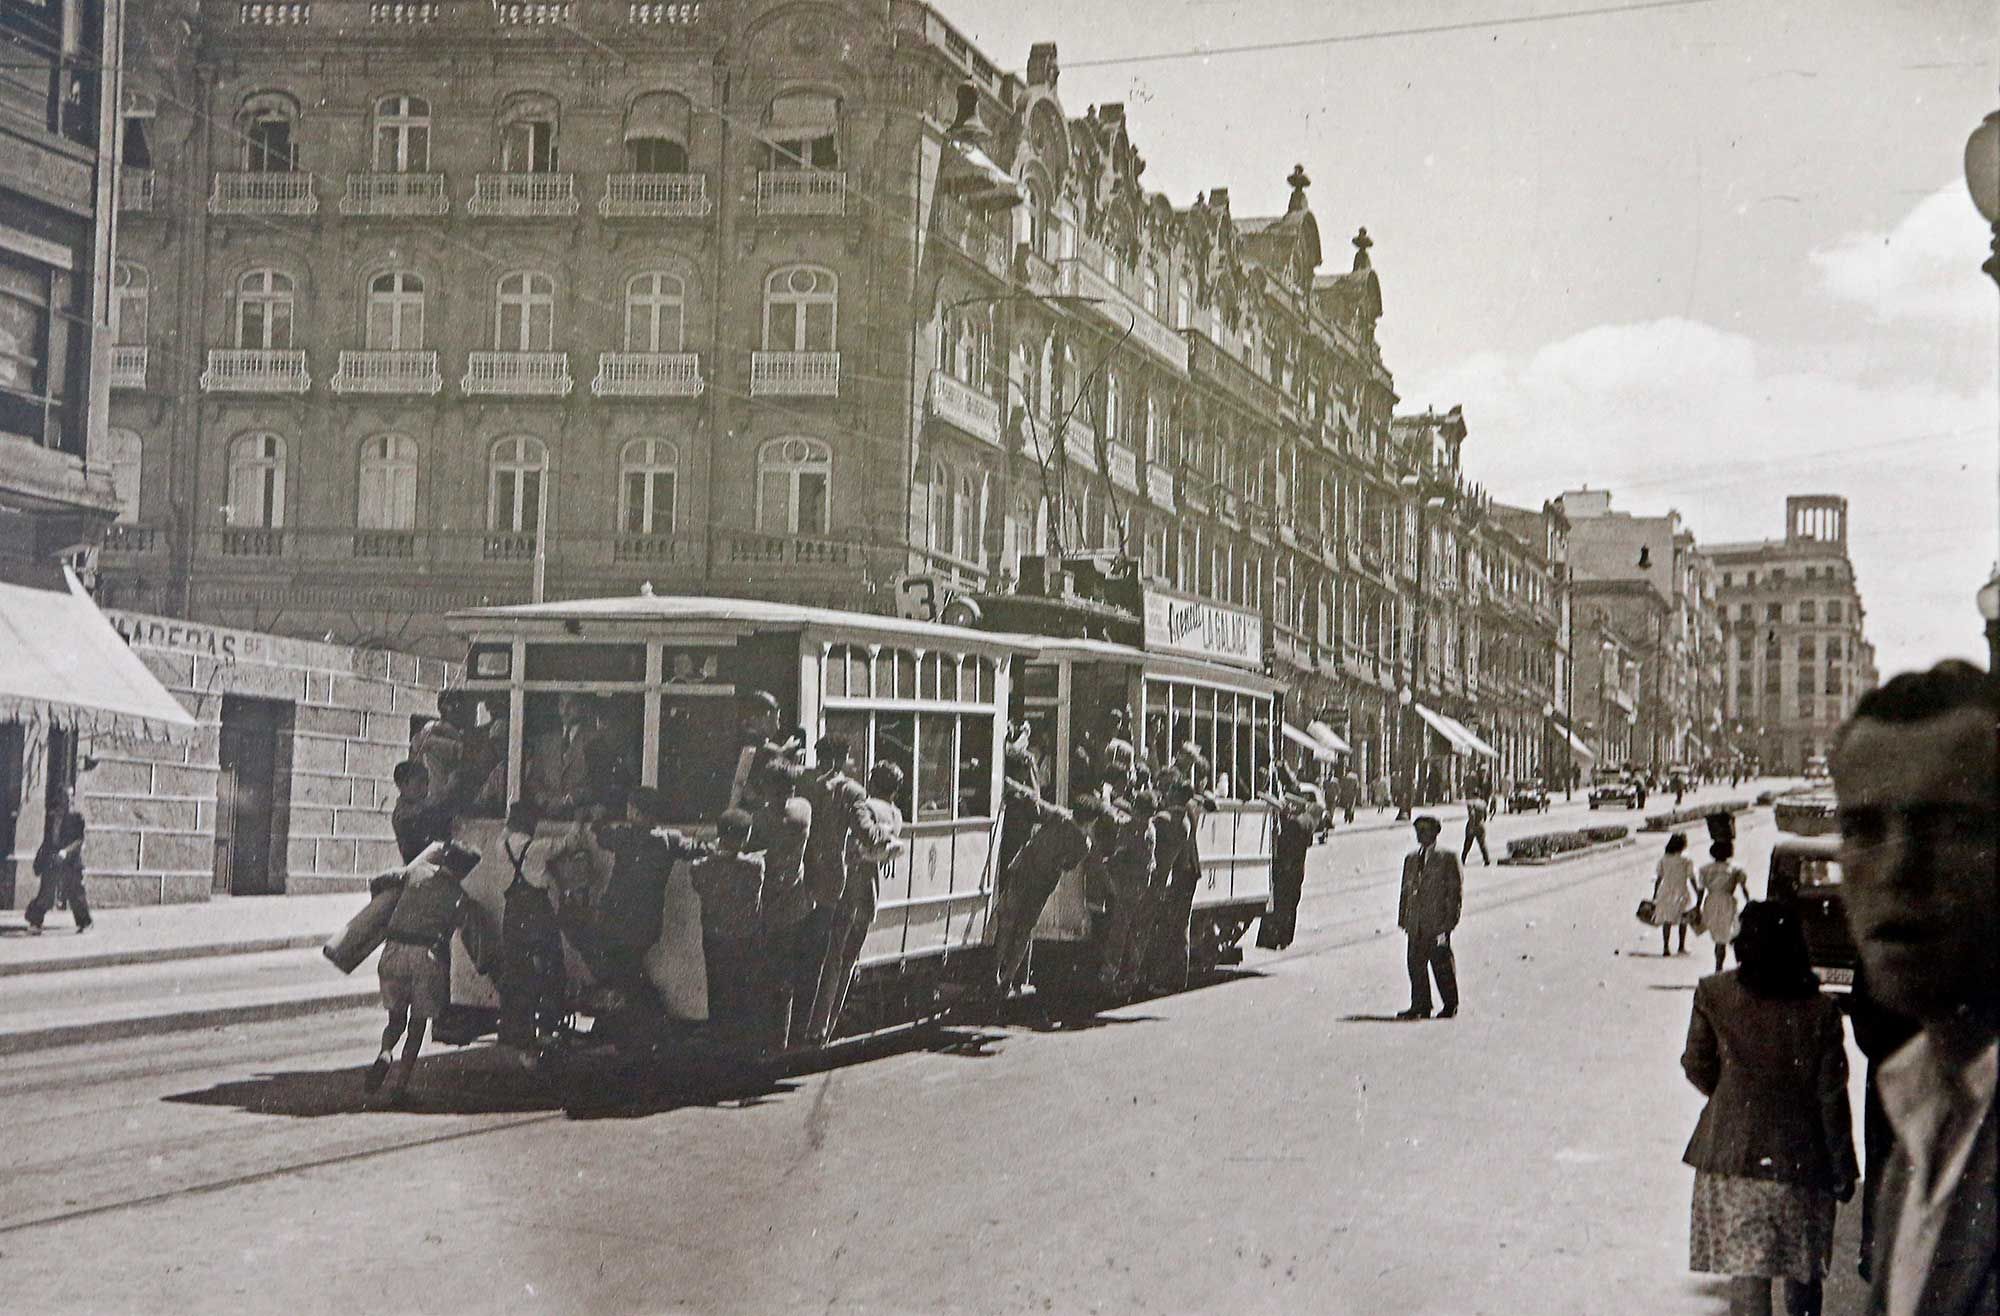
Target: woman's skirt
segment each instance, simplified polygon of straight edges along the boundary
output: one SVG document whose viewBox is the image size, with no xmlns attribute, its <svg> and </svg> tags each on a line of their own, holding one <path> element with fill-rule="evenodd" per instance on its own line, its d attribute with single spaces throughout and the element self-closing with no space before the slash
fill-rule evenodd
<svg viewBox="0 0 2000 1316">
<path fill-rule="evenodd" d="M 1823 1278 L 1830 1266 L 1836 1207 L 1832 1194 L 1792 1183 L 1696 1171 L 1690 1225 L 1690 1270 L 1739 1276 L 1781 1277 L 1807 1283 Z"/>
</svg>

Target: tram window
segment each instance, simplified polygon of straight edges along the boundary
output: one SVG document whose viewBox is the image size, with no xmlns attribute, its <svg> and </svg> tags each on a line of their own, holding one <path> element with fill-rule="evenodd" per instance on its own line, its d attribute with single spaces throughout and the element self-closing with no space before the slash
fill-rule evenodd
<svg viewBox="0 0 2000 1316">
<path fill-rule="evenodd" d="M 918 688 L 916 655 L 906 651 L 897 650 L 883 656 L 893 660 L 894 674 L 893 683 L 894 697 L 900 699 L 918 699 Z"/>
<path fill-rule="evenodd" d="M 645 647 L 639 644 L 529 644 L 526 651 L 524 677 L 527 681 L 639 683 L 645 678 Z"/>
<path fill-rule="evenodd" d="M 961 699 L 959 658 L 955 655 L 938 655 L 937 696 L 942 701 L 955 702 Z"/>
<path fill-rule="evenodd" d="M 662 652 L 662 676 L 666 685 L 690 685 L 719 684 L 722 653 L 720 649 L 669 649 Z"/>
<path fill-rule="evenodd" d="M 511 675 L 512 661 L 512 643 L 480 643 L 471 646 L 466 666 L 467 678 L 474 680 L 505 680 Z"/>
<path fill-rule="evenodd" d="M 1025 665 L 1023 674 L 1022 695 L 1027 698 L 1056 699 L 1059 691 L 1059 672 L 1053 664 L 1032 662 Z"/>
<path fill-rule="evenodd" d="M 990 704 L 994 702 L 996 685 L 995 678 L 995 666 L 993 661 L 985 658 L 973 657 L 968 660 L 967 675 L 975 681 L 974 697 L 980 704 Z"/>
<path fill-rule="evenodd" d="M 1023 718 L 1029 729 L 1028 750 L 1035 760 L 1043 798 L 1052 801 L 1056 798 L 1057 784 L 1055 775 L 1056 715 L 1054 710 L 1043 708 L 1027 712 Z"/>
<path fill-rule="evenodd" d="M 1263 785 L 1259 775 L 1260 762 L 1256 754 L 1251 714 L 1244 701 L 1237 697 L 1235 715 L 1233 720 L 1235 735 L 1235 753 L 1234 798 L 1249 799 L 1256 795 Z"/>
<path fill-rule="evenodd" d="M 993 739 L 993 720 L 987 715 L 967 715 L 959 718 L 958 735 L 957 816 L 963 818 L 992 817 L 991 779 Z"/>
<path fill-rule="evenodd" d="M 849 747 L 849 758 L 845 770 L 857 780 L 865 782 L 868 772 L 874 760 L 869 742 L 870 718 L 867 712 L 848 710 L 828 711 L 824 718 L 825 734 L 845 738 Z"/>
<path fill-rule="evenodd" d="M 956 718 L 949 715 L 925 714 L 918 717 L 918 744 L 917 817 L 919 821 L 947 819 L 953 816 L 955 801 L 954 769 L 955 763 Z"/>
<path fill-rule="evenodd" d="M 1269 752 L 1268 724 L 1265 706 L 1259 701 L 1246 699 L 1250 709 L 1251 754 L 1254 766 L 1254 785 L 1251 793 L 1268 789 L 1271 784 L 1271 764 Z"/>
<path fill-rule="evenodd" d="M 916 750 L 917 746 L 916 715 L 909 713 L 880 713 L 875 716 L 875 760 L 895 763 L 904 772 L 904 785 L 895 801 L 907 819 L 916 817 L 913 794 L 916 788 Z"/>
<path fill-rule="evenodd" d="M 1173 756 L 1168 730 L 1168 714 L 1166 709 L 1155 702 L 1156 692 L 1149 690 L 1147 708 L 1143 726 L 1143 744 L 1139 747 L 1139 756 L 1143 760 L 1163 766 L 1171 762 Z"/>
<path fill-rule="evenodd" d="M 552 819 L 567 819 L 603 805 L 617 806 L 620 793 L 638 782 L 637 770 L 643 736 L 643 697 L 636 693 L 590 695 L 571 692 L 529 692 L 525 701 L 523 735 L 526 760 L 521 793 Z"/>
<path fill-rule="evenodd" d="M 657 781 L 669 807 L 671 822 L 687 825 L 713 822 L 727 806 L 739 749 L 735 710 L 731 699 L 718 697 L 664 697 L 661 702 L 661 715 Z"/>
<path fill-rule="evenodd" d="M 827 697 L 842 698 L 866 693 L 865 686 L 859 691 L 854 689 L 851 673 L 852 655 L 850 646 L 831 646 L 827 656 L 825 681 Z"/>
</svg>

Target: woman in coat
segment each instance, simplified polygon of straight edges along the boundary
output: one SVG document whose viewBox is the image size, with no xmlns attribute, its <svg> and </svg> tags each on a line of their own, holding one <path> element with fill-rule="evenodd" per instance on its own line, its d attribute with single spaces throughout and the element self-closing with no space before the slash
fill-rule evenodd
<svg viewBox="0 0 2000 1316">
<path fill-rule="evenodd" d="M 1682 1067 L 1690 1082 L 1708 1098 L 1683 1159 L 1696 1170 L 1691 1212 L 1690 1269 L 1730 1275 L 1730 1316 L 1770 1316 L 1773 1280 L 1782 1281 L 1787 1316 L 1816 1316 L 1821 1310 L 1821 1285 L 1831 1259 L 1836 1202 L 1850 1198 L 1858 1173 L 1852 1140 L 1843 1027 L 1836 1005 L 1822 994 L 1811 970 L 1802 928 L 1789 908 L 1762 901 L 1745 907 L 1735 932 L 1738 969 L 1705 978 L 1698 984 Z"/>
<path fill-rule="evenodd" d="M 1733 842 L 1718 839 L 1710 847 L 1712 861 L 1699 871 L 1700 913 L 1703 929 L 1714 941 L 1716 970 L 1719 974 L 1725 966 L 1727 951 L 1735 932 L 1739 902 L 1748 897 L 1748 878 L 1744 872 L 1730 862 L 1733 856 Z"/>
<path fill-rule="evenodd" d="M 1664 853 L 1657 866 L 1652 899 L 1654 910 L 1651 922 L 1661 930 L 1663 958 L 1674 952 L 1670 944 L 1673 928 L 1679 927 L 1679 954 L 1686 954 L 1687 923 L 1694 907 L 1695 871 L 1692 862 L 1685 855 L 1687 840 L 1685 833 L 1675 832 L 1667 840 Z"/>
</svg>

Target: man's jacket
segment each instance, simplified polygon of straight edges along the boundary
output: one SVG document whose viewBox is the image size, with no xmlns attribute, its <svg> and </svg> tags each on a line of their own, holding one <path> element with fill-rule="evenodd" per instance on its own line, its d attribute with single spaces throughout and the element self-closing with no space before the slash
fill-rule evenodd
<svg viewBox="0 0 2000 1316">
<path fill-rule="evenodd" d="M 1399 927 L 1416 937 L 1433 937 L 1450 933 L 1460 920 L 1462 899 L 1462 876 L 1457 856 L 1434 845 L 1428 849 L 1411 852 L 1404 860 L 1399 911 Z"/>
</svg>

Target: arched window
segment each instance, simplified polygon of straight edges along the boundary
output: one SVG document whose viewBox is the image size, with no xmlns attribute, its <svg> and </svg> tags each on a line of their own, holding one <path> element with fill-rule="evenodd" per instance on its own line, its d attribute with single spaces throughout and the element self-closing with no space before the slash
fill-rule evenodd
<svg viewBox="0 0 2000 1316">
<path fill-rule="evenodd" d="M 110 311 L 110 324 L 114 344 L 140 347 L 147 342 L 147 335 L 150 293 L 150 276 L 144 266 L 132 262 L 118 261 L 114 269 L 113 296 Z"/>
<path fill-rule="evenodd" d="M 1142 302 L 1147 312 L 1157 318 L 1162 314 L 1161 299 L 1161 290 L 1158 272 L 1149 260 L 1144 263 L 1142 274 Z"/>
<path fill-rule="evenodd" d="M 288 350 L 292 347 L 295 301 L 292 277 L 270 268 L 248 271 L 239 279 L 236 315 L 236 347 L 240 349 Z"/>
<path fill-rule="evenodd" d="M 758 452 L 757 526 L 764 532 L 821 535 L 828 534 L 831 463 L 830 451 L 825 443 L 805 438 L 786 438 L 765 443 Z"/>
<path fill-rule="evenodd" d="M 502 110 L 499 121 L 501 136 L 501 169 L 509 173 L 554 173 L 558 168 L 557 132 L 559 120 L 559 108 L 554 98 L 540 94 L 524 94 L 512 98 Z"/>
<path fill-rule="evenodd" d="M 778 95 L 767 110 L 763 134 L 768 147 L 768 168 L 772 170 L 839 169 L 838 130 L 839 110 L 836 98 L 820 93 L 797 92 Z"/>
<path fill-rule="evenodd" d="M 247 99 L 238 117 L 237 130 L 242 146 L 243 170 L 255 173 L 288 173 L 297 170 L 296 141 L 297 106 L 289 97 L 276 93 L 260 93 Z"/>
<path fill-rule="evenodd" d="M 429 102 L 425 98 L 410 96 L 387 96 L 376 101 L 373 143 L 373 168 L 379 173 L 422 173 L 428 171 L 431 122 Z"/>
<path fill-rule="evenodd" d="M 764 345 L 765 351 L 837 351 L 837 278 L 829 269 L 800 265 L 780 268 L 767 277 L 765 302 Z"/>
<path fill-rule="evenodd" d="M 1103 374 L 1104 409 L 1103 430 L 1107 442 L 1118 443 L 1125 437 L 1122 425 L 1123 390 L 1119 373 L 1115 368 L 1107 368 Z"/>
<path fill-rule="evenodd" d="M 952 519 L 952 498 L 953 474 L 951 468 L 941 461 L 932 461 L 928 494 L 928 545 L 933 551 L 951 553 L 955 551 L 954 530 Z"/>
<path fill-rule="evenodd" d="M 687 172 L 690 108 L 687 98 L 676 93 L 662 91 L 645 93 L 634 101 L 627 114 L 624 135 L 627 163 L 632 172 L 646 174 L 679 174 Z"/>
<path fill-rule="evenodd" d="M 976 488 L 972 475 L 966 474 L 960 477 L 955 498 L 954 519 L 957 532 L 957 556 L 963 561 L 976 562 L 983 560 L 982 541 L 984 528 L 983 487 Z"/>
<path fill-rule="evenodd" d="M 500 440 L 493 446 L 490 467 L 488 530 L 494 533 L 529 534 L 537 533 L 542 519 L 548 451 L 540 440 L 525 435 Z"/>
<path fill-rule="evenodd" d="M 498 351 L 543 352 L 552 351 L 554 297 L 552 280 L 546 275 L 531 271 L 516 271 L 502 276 L 497 285 L 494 348 Z"/>
<path fill-rule="evenodd" d="M 284 442 L 278 435 L 267 433 L 255 433 L 239 437 L 230 448 L 228 472 L 229 503 L 225 510 L 227 525 L 248 528 L 281 528 L 284 522 L 286 468 Z"/>
<path fill-rule="evenodd" d="M 425 286 L 420 276 L 408 271 L 392 271 L 378 275 L 371 280 L 368 288 L 365 332 L 366 348 L 372 351 L 411 351 L 423 349 L 425 333 Z"/>
<path fill-rule="evenodd" d="M 113 428 L 108 431 L 105 452 L 105 464 L 109 469 L 119 505 L 117 523 L 134 524 L 139 521 L 143 446 L 139 434 L 127 429 Z"/>
<path fill-rule="evenodd" d="M 683 350 L 684 309 L 684 283 L 677 275 L 658 271 L 648 271 L 630 278 L 626 288 L 625 321 L 625 351 L 642 353 L 676 353 Z"/>
<path fill-rule="evenodd" d="M 364 440 L 360 456 L 356 525 L 360 530 L 412 531 L 416 526 L 418 468 L 418 448 L 415 440 L 399 435 L 377 435 Z"/>
<path fill-rule="evenodd" d="M 675 532 L 678 452 L 673 442 L 648 437 L 624 444 L 620 458 L 620 529 L 625 534 L 666 535 Z"/>
<path fill-rule="evenodd" d="M 1049 186 L 1039 178 L 1030 178 L 1026 185 L 1027 231 L 1026 238 L 1031 250 L 1051 260 L 1056 256 L 1058 244 L 1058 221 L 1051 203 Z"/>
</svg>

